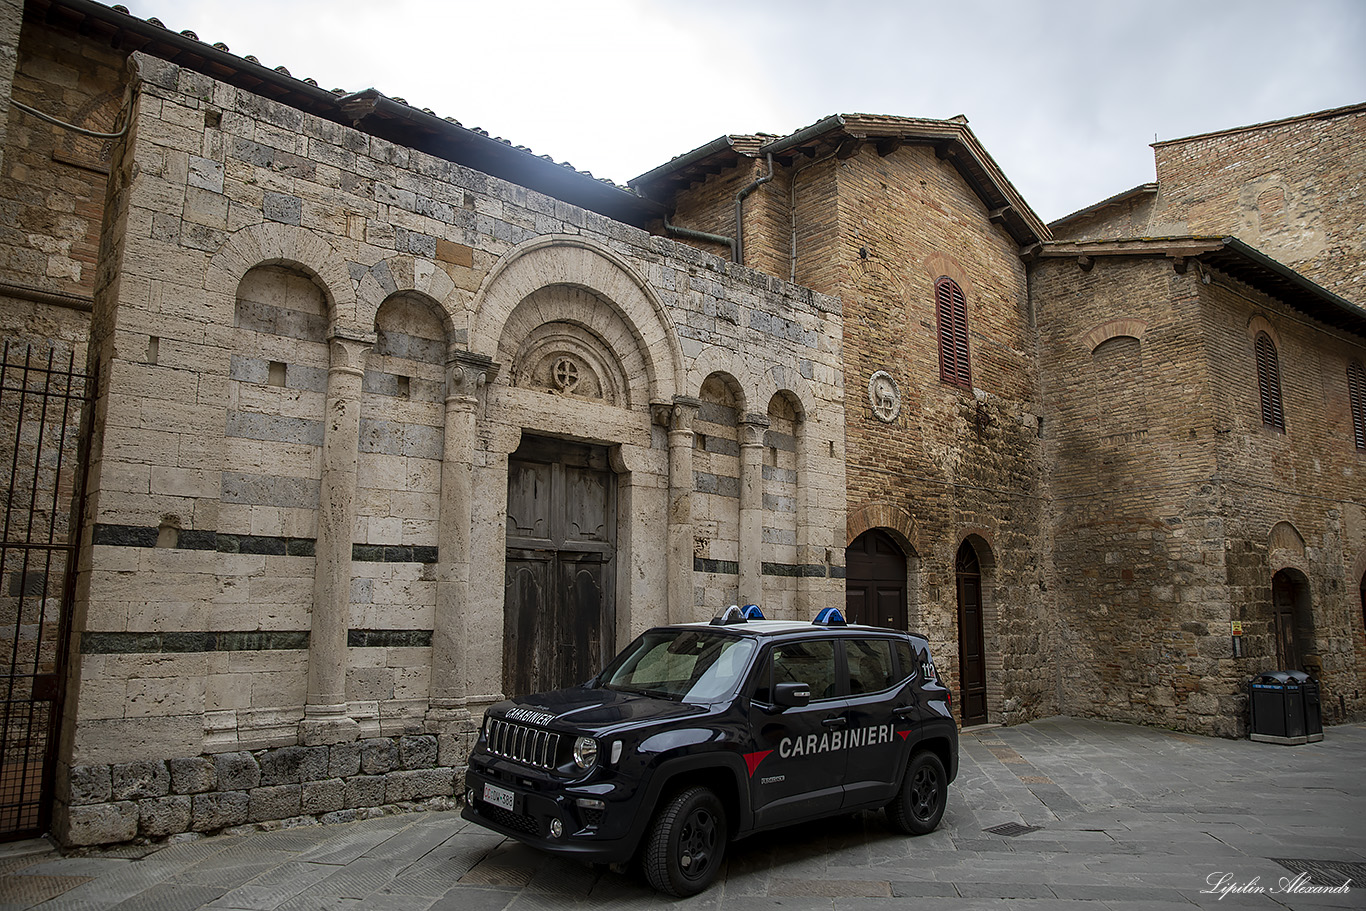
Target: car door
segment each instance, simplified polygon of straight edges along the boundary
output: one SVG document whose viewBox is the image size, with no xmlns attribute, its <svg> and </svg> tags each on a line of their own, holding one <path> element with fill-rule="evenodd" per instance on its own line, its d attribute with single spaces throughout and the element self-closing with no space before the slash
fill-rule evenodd
<svg viewBox="0 0 1366 911">
<path fill-rule="evenodd" d="M 803 639 L 772 644 L 754 683 L 750 714 L 753 751 L 745 756 L 750 775 L 752 805 L 757 829 L 835 813 L 842 805 L 845 754 L 831 738 L 846 727 L 846 706 L 836 668 L 836 639 Z M 808 706 L 783 708 L 772 703 L 772 689 L 777 683 L 806 683 L 812 692 Z"/>
<path fill-rule="evenodd" d="M 895 795 L 899 780 L 899 773 L 905 762 L 906 736 L 916 697 L 906 671 L 899 672 L 893 658 L 893 639 L 878 637 L 848 637 L 841 641 L 848 692 L 846 703 L 847 731 L 843 741 L 847 756 L 843 808 L 848 809 L 885 803 Z"/>
</svg>

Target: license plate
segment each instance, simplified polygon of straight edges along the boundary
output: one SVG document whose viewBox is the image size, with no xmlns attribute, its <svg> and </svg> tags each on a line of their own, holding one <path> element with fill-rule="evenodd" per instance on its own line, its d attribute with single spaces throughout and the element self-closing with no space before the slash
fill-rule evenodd
<svg viewBox="0 0 1366 911">
<path fill-rule="evenodd" d="M 512 812 L 514 805 L 514 792 L 485 782 L 483 793 L 483 801 Z"/>
</svg>

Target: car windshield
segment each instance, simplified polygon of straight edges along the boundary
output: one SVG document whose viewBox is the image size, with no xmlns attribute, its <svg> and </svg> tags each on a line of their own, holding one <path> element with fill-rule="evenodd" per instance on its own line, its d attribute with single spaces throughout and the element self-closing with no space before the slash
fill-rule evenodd
<svg viewBox="0 0 1366 911">
<path fill-rule="evenodd" d="M 752 639 L 721 634 L 707 630 L 660 629 L 647 632 L 634 642 L 605 669 L 599 679 L 599 684 L 609 689 L 689 702 L 716 702 L 734 692 L 743 678 L 756 647 Z"/>
</svg>

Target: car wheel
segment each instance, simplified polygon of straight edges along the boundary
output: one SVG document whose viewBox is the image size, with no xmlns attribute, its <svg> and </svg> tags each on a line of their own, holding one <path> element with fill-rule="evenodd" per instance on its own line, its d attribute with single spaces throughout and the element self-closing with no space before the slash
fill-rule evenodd
<svg viewBox="0 0 1366 911">
<path fill-rule="evenodd" d="M 931 832 L 938 826 L 946 807 L 948 782 L 943 764 L 933 752 L 922 751 L 913 755 L 898 794 L 888 806 L 889 818 L 897 829 L 908 834 L 921 835 Z"/>
<path fill-rule="evenodd" d="M 657 815 L 643 853 L 642 864 L 647 880 L 656 890 L 679 897 L 691 896 L 705 890 L 718 875 L 724 856 L 727 838 L 725 813 L 720 801 L 710 789 L 698 786 L 685 789 L 674 796 Z"/>
</svg>

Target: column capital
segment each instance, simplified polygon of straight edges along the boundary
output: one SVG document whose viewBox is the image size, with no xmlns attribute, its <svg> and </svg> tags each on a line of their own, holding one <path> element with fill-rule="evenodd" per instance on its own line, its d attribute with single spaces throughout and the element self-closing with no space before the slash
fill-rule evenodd
<svg viewBox="0 0 1366 911">
<path fill-rule="evenodd" d="M 333 334 L 328 340 L 330 356 L 330 370 L 363 373 L 366 359 L 375 342 L 374 338 L 358 338 L 340 334 Z"/>
<path fill-rule="evenodd" d="M 747 413 L 739 420 L 740 438 L 741 447 L 761 447 L 764 442 L 764 434 L 771 422 L 767 415 L 755 413 Z"/>
<path fill-rule="evenodd" d="M 652 402 L 650 407 L 653 423 L 673 431 L 691 432 L 693 421 L 701 404 L 701 400 L 693 397 L 677 395 L 671 403 L 661 402 Z"/>
<path fill-rule="evenodd" d="M 448 385 L 449 392 L 454 395 L 473 395 L 496 377 L 501 367 L 492 358 L 461 349 L 448 352 L 446 362 Z"/>
</svg>

